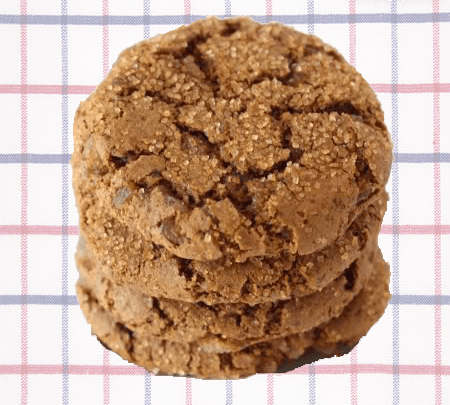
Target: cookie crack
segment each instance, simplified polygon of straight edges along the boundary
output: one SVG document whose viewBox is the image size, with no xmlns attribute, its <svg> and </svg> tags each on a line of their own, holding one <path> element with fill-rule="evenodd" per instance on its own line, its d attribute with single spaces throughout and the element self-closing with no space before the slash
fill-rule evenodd
<svg viewBox="0 0 450 405">
<path fill-rule="evenodd" d="M 192 267 L 192 260 L 190 259 L 186 259 L 178 257 L 176 257 L 176 259 L 178 263 L 178 271 L 180 276 L 185 277 L 186 281 L 190 282 L 194 276 L 194 271 Z"/>
<path fill-rule="evenodd" d="M 292 107 L 282 106 L 271 106 L 271 110 L 270 114 L 273 118 L 277 120 L 281 120 L 283 114 L 287 112 L 293 115 L 298 114 L 325 113 L 330 113 L 335 112 L 339 114 L 346 114 L 355 117 L 363 118 L 364 113 L 358 109 L 352 104 L 350 100 L 339 100 L 324 106 L 320 106 L 313 104 L 303 107 L 305 108 L 297 109 Z"/>
<path fill-rule="evenodd" d="M 284 55 L 288 61 L 288 73 L 282 76 L 276 75 L 271 74 L 266 72 L 262 73 L 250 82 L 247 81 L 249 88 L 264 81 L 271 81 L 275 79 L 282 83 L 283 85 L 288 86 L 294 87 L 306 78 L 306 74 L 295 71 L 298 61 L 291 52 L 290 54 Z"/>
<path fill-rule="evenodd" d="M 274 332 L 273 329 L 281 324 L 283 309 L 288 304 L 289 300 L 279 300 L 272 303 L 271 308 L 267 311 L 266 315 L 266 319 L 264 329 L 264 334 L 268 335 Z"/>
<path fill-rule="evenodd" d="M 364 150 L 361 148 L 357 148 L 356 151 L 357 157 L 355 163 L 356 169 L 355 176 L 356 176 L 355 180 L 357 184 L 360 191 L 357 198 L 357 204 L 361 204 L 377 192 L 377 190 L 374 190 L 374 185 L 378 184 L 377 180 L 374 175 L 364 155 Z"/>
<path fill-rule="evenodd" d="M 230 164 L 223 160 L 218 149 L 219 144 L 215 144 L 209 140 L 207 134 L 203 131 L 193 129 L 186 125 L 179 122 L 175 122 L 175 125 L 181 134 L 187 134 L 192 137 L 199 140 L 206 148 L 209 155 L 211 155 L 218 160 L 221 165 L 226 169 Z"/>
<path fill-rule="evenodd" d="M 153 308 L 157 311 L 159 318 L 165 321 L 165 327 L 162 329 L 165 329 L 174 325 L 174 324 L 173 320 L 169 317 L 161 307 L 160 305 L 160 301 L 157 297 L 152 297 L 152 304 Z"/>
<path fill-rule="evenodd" d="M 179 108 L 185 106 L 190 104 L 183 101 L 176 101 L 171 99 L 166 96 L 164 96 L 161 92 L 153 90 L 146 90 L 144 94 L 145 97 L 149 97 L 153 99 L 156 99 L 165 103 L 169 105 L 172 105 Z"/>
<path fill-rule="evenodd" d="M 246 187 L 245 182 L 266 178 L 272 174 L 282 173 L 285 170 L 289 163 L 298 163 L 304 151 L 300 149 L 293 148 L 290 143 L 290 139 L 292 135 L 291 128 L 286 125 L 281 138 L 281 144 L 283 149 L 289 149 L 289 157 L 275 164 L 269 169 L 264 170 L 249 168 L 243 173 L 237 171 L 236 167 L 231 162 L 232 168 L 231 173 L 227 173 L 221 177 L 221 183 L 224 184 L 224 180 L 234 176 L 239 178 L 241 185 L 237 185 L 236 187 Z M 226 162 L 229 166 L 231 163 Z"/>
<path fill-rule="evenodd" d="M 241 27 L 240 23 L 228 23 L 227 25 L 226 23 L 226 28 L 221 31 L 220 35 L 224 37 L 228 37 L 232 35 L 241 28 Z"/>
<path fill-rule="evenodd" d="M 220 90 L 220 86 L 217 75 L 212 67 L 211 61 L 206 60 L 205 56 L 198 50 L 198 46 L 207 41 L 212 36 L 208 35 L 197 35 L 188 40 L 186 48 L 181 52 L 176 52 L 168 50 L 161 50 L 155 53 L 161 55 L 171 55 L 175 59 L 181 60 L 185 59 L 189 56 L 193 57 L 195 63 L 199 69 L 204 75 L 212 90 L 214 96 L 216 99 Z"/>
<path fill-rule="evenodd" d="M 187 282 L 195 284 L 197 286 L 201 285 L 205 280 L 202 274 L 195 271 L 192 265 L 193 259 L 187 259 L 179 257 L 180 256 L 172 255 L 177 262 L 178 270 L 180 277 L 184 277 Z"/>
<path fill-rule="evenodd" d="M 345 100 L 341 101 L 337 101 L 329 104 L 324 107 L 319 107 L 319 112 L 326 112 L 328 113 L 335 112 L 339 114 L 344 114 L 351 115 L 355 117 L 363 117 L 363 113 L 358 109 L 354 107 L 350 100 Z"/>
<path fill-rule="evenodd" d="M 368 116 L 366 112 L 355 107 L 350 100 L 340 100 L 329 104 L 324 107 L 315 107 L 313 111 L 309 111 L 305 110 L 306 113 L 313 112 L 321 113 L 326 112 L 328 113 L 335 112 L 339 114 L 346 114 L 359 121 L 363 124 L 375 130 L 380 131 L 378 130 L 385 131 L 386 129 L 385 125 L 381 123 L 377 120 L 373 124 L 373 116 Z"/>
<path fill-rule="evenodd" d="M 343 275 L 344 276 L 346 280 L 346 284 L 344 285 L 344 289 L 348 291 L 350 291 L 354 288 L 357 277 L 357 264 L 358 260 L 354 260 L 350 265 L 344 272 Z"/>
<path fill-rule="evenodd" d="M 211 62 L 207 60 L 203 54 L 198 50 L 198 46 L 203 43 L 206 42 L 209 37 L 199 37 L 195 38 L 188 42 L 187 50 L 194 58 L 194 62 L 198 67 L 204 74 L 206 79 L 209 83 L 213 93 L 213 94 L 216 99 L 220 91 L 220 86 L 217 75 L 212 67 Z"/>
<path fill-rule="evenodd" d="M 220 370 L 225 372 L 231 369 L 233 365 L 232 364 L 232 357 L 231 353 L 219 353 L 219 359 L 220 365 L 219 363 Z"/>
<path fill-rule="evenodd" d="M 165 178 L 160 178 L 157 182 L 152 189 L 158 186 L 163 186 L 169 194 L 181 201 L 182 201 L 191 209 L 198 207 L 193 196 L 187 188 L 184 193 L 179 192 L 177 188 L 174 183 L 170 181 Z"/>
<path fill-rule="evenodd" d="M 135 151 L 133 150 L 128 150 L 125 155 L 121 156 L 113 154 L 113 152 L 110 153 L 109 161 L 112 163 L 115 168 L 116 169 L 120 169 L 124 167 L 128 164 L 138 159 L 139 157 L 153 155 L 152 153 L 146 150 Z"/>
<path fill-rule="evenodd" d="M 252 292 L 252 287 L 253 283 L 251 281 L 249 276 L 247 276 L 245 281 L 242 286 L 240 290 L 240 295 L 244 297 L 248 295 Z"/>
<path fill-rule="evenodd" d="M 130 329 L 120 322 L 116 322 L 115 324 L 119 332 L 122 336 L 127 336 L 127 339 L 124 339 L 124 341 L 127 340 L 126 349 L 131 358 L 132 356 L 133 358 L 134 346 L 134 332 Z"/>
<path fill-rule="evenodd" d="M 217 306 L 211 305 L 209 305 L 202 301 L 199 301 L 194 304 L 198 307 L 201 308 L 208 310 L 212 312 L 217 316 L 219 315 L 219 309 L 215 307 Z"/>
</svg>

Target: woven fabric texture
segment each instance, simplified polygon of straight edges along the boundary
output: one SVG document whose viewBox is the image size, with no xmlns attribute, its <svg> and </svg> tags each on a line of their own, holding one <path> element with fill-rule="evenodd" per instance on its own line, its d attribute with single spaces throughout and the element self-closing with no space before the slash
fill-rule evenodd
<svg viewBox="0 0 450 405">
<path fill-rule="evenodd" d="M 0 7 L 0 405 L 53 404 L 75 405 L 120 404 L 231 405 L 318 404 L 450 404 L 450 2 L 445 0 L 297 0 L 165 0 L 1 0 Z M 181 377 L 157 377 L 103 349 L 92 335 L 77 303 L 74 285 L 78 276 L 73 257 L 78 236 L 78 218 L 71 183 L 72 124 L 75 110 L 107 73 L 120 51 L 140 40 L 168 31 L 209 15 L 226 16 L 249 15 L 258 22 L 278 21 L 304 32 L 314 33 L 338 49 L 372 86 L 381 101 L 394 144 L 395 159 L 387 188 L 391 197 L 378 240 L 385 259 L 391 264 L 391 302 L 384 316 L 352 352 L 344 357 L 321 360 L 284 374 L 257 375 L 241 381 L 205 381 Z"/>
</svg>

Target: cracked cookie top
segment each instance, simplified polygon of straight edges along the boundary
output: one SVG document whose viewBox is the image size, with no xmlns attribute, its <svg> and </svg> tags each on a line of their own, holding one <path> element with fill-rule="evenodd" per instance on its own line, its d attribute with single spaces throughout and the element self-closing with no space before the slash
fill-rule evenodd
<svg viewBox="0 0 450 405">
<path fill-rule="evenodd" d="M 74 154 L 71 161 L 74 171 L 74 188 L 80 215 L 80 228 L 87 234 L 114 236 L 116 223 L 138 232 L 133 241 L 137 246 L 150 241 L 182 259 L 208 261 L 226 257 L 243 263 L 250 257 L 276 256 L 285 251 L 299 255 L 309 254 L 327 245 L 343 233 L 358 213 L 375 200 L 388 180 L 392 158 L 392 146 L 379 101 L 366 81 L 337 51 L 314 36 L 304 34 L 278 23 L 260 24 L 249 18 L 241 17 L 222 20 L 210 17 L 140 43 L 123 51 L 107 77 L 77 110 L 74 125 Z M 117 234 L 114 244 L 124 258 L 110 265 L 117 266 L 127 260 L 127 235 Z M 100 219 L 107 210 L 113 220 L 106 222 Z"/>
</svg>

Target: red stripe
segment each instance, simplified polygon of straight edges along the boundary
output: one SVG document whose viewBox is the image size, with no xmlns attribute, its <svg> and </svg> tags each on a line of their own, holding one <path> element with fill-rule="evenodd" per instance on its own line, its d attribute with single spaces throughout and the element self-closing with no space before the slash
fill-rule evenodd
<svg viewBox="0 0 450 405">
<path fill-rule="evenodd" d="M 110 361 L 109 350 L 103 349 L 103 404 L 105 405 L 109 405 L 110 403 Z"/>
<path fill-rule="evenodd" d="M 433 375 L 437 374 L 444 375 L 450 375 L 450 366 L 420 365 L 399 365 L 399 374 L 406 375 Z M 393 365 L 377 364 L 357 364 L 357 374 L 382 374 L 393 375 Z M 315 364 L 315 374 L 326 374 L 330 375 L 345 374 L 350 374 L 356 370 L 352 370 L 352 365 L 319 365 Z M 307 365 L 291 371 L 287 374 L 302 374 L 307 375 L 309 372 Z"/>
<path fill-rule="evenodd" d="M 16 85 L 6 84 L 8 85 L 0 85 L 0 93 L 3 94 L 53 94 L 62 95 L 62 85 L 34 85 L 30 84 Z M 80 94 L 82 95 L 89 94 L 95 90 L 96 86 L 69 85 L 68 88 L 68 94 Z"/>
<path fill-rule="evenodd" d="M 186 405 L 192 405 L 192 382 L 191 378 L 185 378 L 185 397 Z M 190 22 L 191 7 L 191 3 L 190 0 L 184 0 L 184 7 L 185 21 L 185 25 L 188 25 Z"/>
<path fill-rule="evenodd" d="M 0 225 L 0 235 L 53 235 L 57 236 L 62 235 L 62 227 L 54 225 Z M 398 225 L 398 233 L 404 235 L 445 235 L 450 234 L 450 225 Z M 380 234 L 394 234 L 394 225 L 382 225 Z M 79 227 L 74 225 L 68 227 L 68 234 L 75 236 L 79 234 Z"/>
<path fill-rule="evenodd" d="M 103 78 L 105 78 L 109 71 L 109 28 L 107 19 L 109 14 L 109 0 L 103 0 L 102 5 L 102 13 L 104 18 L 102 43 L 103 49 Z M 110 357 L 109 350 L 103 349 L 103 405 L 110 405 Z"/>
<path fill-rule="evenodd" d="M 192 382 L 191 378 L 185 378 L 185 397 L 186 405 L 192 405 Z M 190 22 L 191 7 L 191 3 L 190 0 L 184 0 L 184 7 L 185 21 L 185 25 L 188 25 Z"/>
<path fill-rule="evenodd" d="M 21 369 L 28 364 L 28 316 L 27 305 L 21 305 Z M 28 175 L 27 164 L 21 164 L 21 226 L 26 226 L 27 222 L 28 200 Z M 28 257 L 27 253 L 28 243 L 26 234 L 21 234 L 21 295 L 28 295 L 28 269 L 27 267 Z M 27 129 L 28 125 L 27 112 L 27 95 L 22 93 L 21 98 L 21 153 L 25 155 L 28 151 L 28 133 Z M 20 30 L 21 70 L 21 85 L 26 85 L 27 81 L 27 26 L 21 23 Z M 26 405 L 28 402 L 28 374 L 21 371 L 21 404 Z M 27 0 L 21 0 L 20 7 L 20 11 L 21 15 L 27 15 Z"/>
<path fill-rule="evenodd" d="M 23 366 L 19 365 L 0 365 L 0 375 L 5 374 L 22 374 L 20 373 L 36 375 L 60 375 L 63 371 L 63 365 L 34 365 L 27 365 Z M 77 375 L 105 375 L 105 365 L 68 365 L 68 374 Z M 107 374 L 112 375 L 145 375 L 145 369 L 134 365 L 118 366 L 114 366 L 108 365 Z"/>
<path fill-rule="evenodd" d="M 421 235 L 439 235 L 450 234 L 450 225 L 398 225 L 398 233 L 404 235 L 408 234 Z M 381 229 L 380 234 L 394 234 L 394 225 L 382 225 Z"/>
<path fill-rule="evenodd" d="M 411 93 L 450 93 L 450 83 L 423 83 L 421 84 L 397 84 L 397 93 L 402 93 L 406 94 Z M 376 92 L 381 93 L 392 93 L 392 85 L 384 83 L 383 84 L 375 83 L 370 85 Z"/>
<path fill-rule="evenodd" d="M 440 80 L 440 28 L 438 22 L 433 22 L 433 83 L 438 84 Z M 433 96 L 433 149 L 434 153 L 440 153 L 440 94 L 434 91 Z M 440 162 L 434 162 L 434 222 L 435 226 L 440 226 L 441 222 Z M 435 295 L 441 295 L 441 234 L 435 234 L 434 239 L 434 250 L 435 262 L 434 266 L 435 280 Z M 441 329 L 441 309 L 440 305 L 435 305 L 435 365 L 437 370 L 441 370 L 441 346 L 442 342 Z M 442 377 L 439 373 L 435 373 L 435 405 L 442 405 Z M 433 0 L 433 13 L 439 13 L 439 0 Z"/>
<path fill-rule="evenodd" d="M 190 15 L 191 13 L 191 4 L 190 0 L 184 0 L 184 14 L 186 15 Z"/>
<path fill-rule="evenodd" d="M 0 94 L 53 94 L 62 95 L 62 85 L 41 85 L 25 84 L 21 85 L 7 84 L 0 84 Z M 450 83 L 423 83 L 421 84 L 397 84 L 397 93 L 409 94 L 412 93 L 450 93 Z M 96 86 L 82 85 L 67 85 L 67 94 L 74 94 L 87 95 L 91 93 L 95 90 Z M 392 85 L 388 83 L 374 83 L 370 85 L 377 93 L 391 93 L 392 89 Z"/>
<path fill-rule="evenodd" d="M 103 26 L 103 77 L 105 78 L 107 75 L 109 71 L 109 27 L 106 23 Z M 102 9 L 103 17 L 107 19 L 109 12 L 109 7 L 108 0 L 103 0 L 102 5 Z"/>
<path fill-rule="evenodd" d="M 354 23 L 350 23 L 349 26 L 349 52 L 350 56 L 349 60 L 350 64 L 354 67 L 356 67 L 356 24 Z M 356 12 L 356 5 L 355 0 L 350 0 L 349 3 L 349 14 L 353 16 Z"/>
<path fill-rule="evenodd" d="M 192 382 L 191 378 L 186 377 L 185 379 L 185 383 L 186 401 L 186 405 L 192 405 Z"/>
<path fill-rule="evenodd" d="M 272 374 L 268 374 L 267 377 L 267 405 L 273 405 L 274 403 L 274 375 Z"/>
<path fill-rule="evenodd" d="M 0 235 L 54 235 L 58 236 L 62 235 L 62 226 L 35 225 L 0 225 Z M 68 226 L 68 235 L 79 235 L 79 230 L 78 226 Z"/>
<path fill-rule="evenodd" d="M 352 351 L 350 356 L 351 364 L 351 379 L 350 383 L 351 387 L 351 405 L 357 405 L 358 401 L 357 396 L 357 350 L 356 346 Z M 352 66 L 356 68 L 356 23 L 349 23 L 349 61 Z M 353 16 L 356 12 L 356 0 L 349 0 L 349 14 Z"/>
<path fill-rule="evenodd" d="M 266 0 L 266 16 L 271 16 L 272 14 L 272 0 Z"/>
<path fill-rule="evenodd" d="M 351 404 L 353 405 L 357 405 L 358 401 L 357 392 L 357 376 L 359 364 L 358 366 L 357 361 L 357 347 L 356 347 L 352 350 L 351 355 L 351 367 L 350 365 L 351 373 Z"/>
<path fill-rule="evenodd" d="M 63 370 L 63 365 L 39 365 L 33 364 L 23 365 L 4 365 L 0 364 L 0 375 L 18 375 L 22 374 L 29 375 L 61 375 Z M 431 365 L 399 365 L 399 373 L 403 375 L 438 375 L 450 376 L 450 365 L 443 365 L 439 366 Z M 334 365 L 323 365 L 315 364 L 315 374 L 331 375 L 344 374 L 351 374 L 355 371 L 350 364 Z M 357 374 L 380 374 L 393 375 L 393 366 L 390 364 L 357 364 Z M 68 365 L 68 374 L 75 375 L 104 375 L 105 369 L 103 365 Z M 110 365 L 108 371 L 108 375 L 145 375 L 145 369 L 134 365 L 128 365 L 120 366 Z M 287 373 L 288 374 L 296 374 L 309 375 L 308 366 L 303 366 Z M 192 388 L 191 382 L 186 384 L 186 389 L 189 385 Z M 186 381 L 191 380 L 186 377 Z"/>
</svg>

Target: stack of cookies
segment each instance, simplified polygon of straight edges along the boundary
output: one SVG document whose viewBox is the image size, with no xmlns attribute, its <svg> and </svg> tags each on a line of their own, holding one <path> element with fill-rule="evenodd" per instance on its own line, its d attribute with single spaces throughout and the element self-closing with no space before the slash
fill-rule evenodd
<svg viewBox="0 0 450 405">
<path fill-rule="evenodd" d="M 314 36 L 304 34 L 278 23 L 260 24 L 249 18 L 220 19 L 211 17 L 137 44 L 122 53 L 105 80 L 77 111 L 74 124 L 73 185 L 80 218 L 80 240 L 75 257 L 80 276 L 76 289 L 80 305 L 94 333 L 107 348 L 154 373 L 190 375 L 202 378 L 239 378 L 262 372 L 271 372 L 316 350 L 323 356 L 338 355 L 355 345 L 382 315 L 389 301 L 389 270 L 378 248 L 377 239 L 387 202 L 386 186 L 392 160 L 392 145 L 376 95 L 358 72 L 333 48 Z"/>
</svg>

